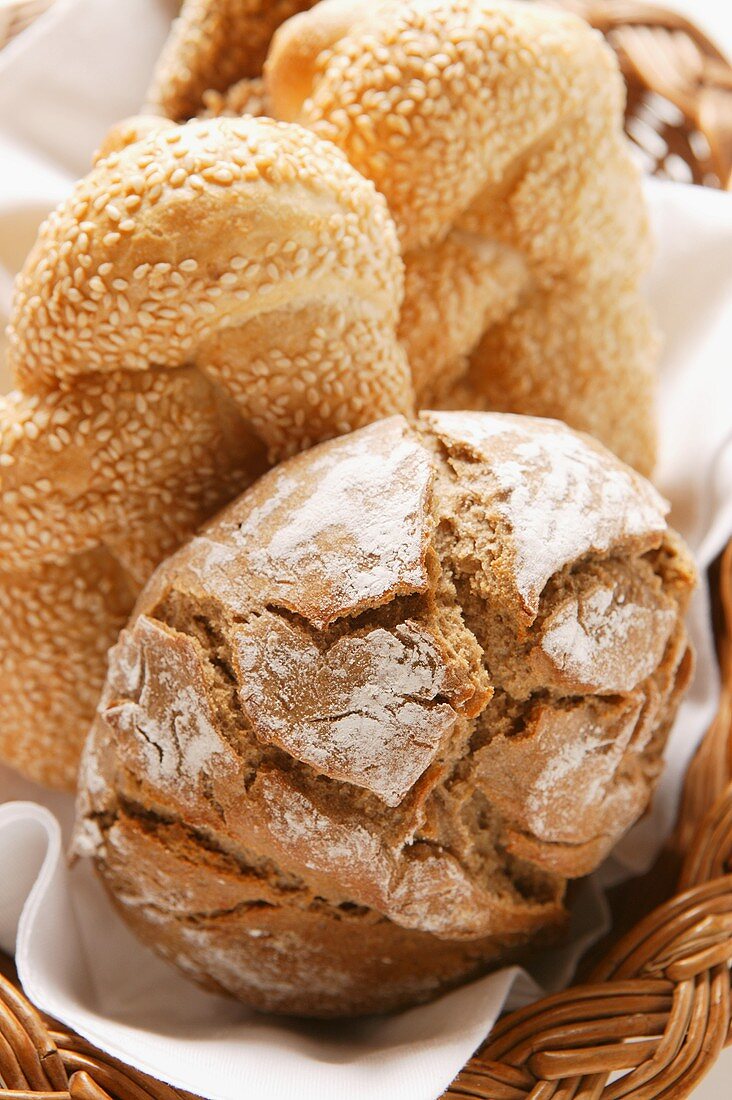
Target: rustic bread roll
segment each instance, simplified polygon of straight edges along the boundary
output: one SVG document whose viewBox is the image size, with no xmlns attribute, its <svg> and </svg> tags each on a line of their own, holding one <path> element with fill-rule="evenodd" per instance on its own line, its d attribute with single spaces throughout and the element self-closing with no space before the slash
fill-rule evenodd
<svg viewBox="0 0 732 1100">
<path fill-rule="evenodd" d="M 387 1010 L 422 1001 L 558 931 L 566 880 L 590 872 L 646 807 L 691 660 L 682 618 L 695 575 L 685 548 L 664 521 L 666 505 L 650 485 L 597 444 L 556 422 L 498 414 L 436 412 L 413 421 L 392 417 L 291 459 L 267 474 L 155 572 L 112 654 L 107 684 L 82 762 L 75 852 L 92 859 L 123 916 L 145 941 L 199 982 L 265 1010 L 327 1017 Z"/>
<path fill-rule="evenodd" d="M 180 127 L 149 120 L 116 128 L 94 169 L 46 221 L 18 279 L 9 334 L 9 358 L 19 389 L 0 402 L 0 614 L 11 627 L 0 635 L 0 758 L 50 785 L 73 786 L 81 746 L 104 678 L 105 655 L 155 564 L 274 461 L 307 445 L 414 405 L 408 367 L 395 333 L 404 277 L 394 230 L 384 200 L 335 147 L 296 127 L 267 120 L 219 120 Z"/>
<path fill-rule="evenodd" d="M 622 134 L 625 88 L 613 53 L 600 36 L 574 15 L 510 0 L 324 0 L 284 23 L 274 35 L 261 78 L 248 85 L 240 66 L 227 93 L 221 80 L 200 102 L 205 111 L 265 113 L 302 124 L 344 150 L 352 164 L 384 193 L 397 225 L 407 271 L 406 296 L 399 330 L 409 356 L 419 405 L 498 409 L 556 417 L 591 433 L 645 474 L 652 469 L 655 453 L 654 392 L 657 337 L 638 283 L 649 261 L 649 229 L 640 183 Z M 171 56 L 179 49 L 178 71 L 185 71 L 185 53 L 174 34 L 155 86 L 173 91 L 179 85 L 169 75 Z M 228 20 L 229 0 L 206 0 L 206 23 Z M 223 71 L 231 46 L 218 48 Z M 202 36 L 215 52 L 211 33 Z M 166 96 L 157 98 L 165 113 Z"/>
</svg>

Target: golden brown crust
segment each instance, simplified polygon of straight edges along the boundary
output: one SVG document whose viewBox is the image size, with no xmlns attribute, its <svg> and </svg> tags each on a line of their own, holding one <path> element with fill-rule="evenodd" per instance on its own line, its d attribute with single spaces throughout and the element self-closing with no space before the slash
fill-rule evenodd
<svg viewBox="0 0 732 1100">
<path fill-rule="evenodd" d="M 310 894 L 297 906 L 289 903 L 293 895 L 236 864 L 233 859 L 219 858 L 216 877 L 188 857 L 190 840 L 185 831 L 122 814 L 108 835 L 106 884 L 113 899 L 136 934 L 196 980 L 219 993 L 233 995 L 266 1011 L 311 1016 L 342 1018 L 344 1002 L 354 1016 L 409 1006 L 484 971 L 490 959 L 511 959 L 520 937 L 505 936 L 458 943 L 440 940 L 428 934 L 407 930 L 375 913 L 347 904 L 334 910 Z M 164 915 L 167 929 L 164 943 L 160 942 L 158 904 L 161 889 L 171 901 Z M 128 867 L 133 858 L 139 873 L 130 883 Z M 361 946 L 354 957 L 354 940 Z M 124 904 L 116 895 L 124 893 Z"/>
<path fill-rule="evenodd" d="M 109 156 L 166 129 L 170 129 L 174 125 L 171 121 L 156 115 L 141 114 L 124 119 L 112 126 L 105 136 L 99 148 L 93 156 L 93 164 L 95 165 Z"/>
<path fill-rule="evenodd" d="M 654 459 L 653 370 L 657 343 L 637 285 L 649 256 L 649 232 L 639 181 L 622 138 L 623 85 L 611 50 L 576 17 L 532 5 L 466 0 L 432 0 L 428 4 L 381 2 L 365 7 L 350 0 L 327 0 L 279 29 L 266 64 L 267 93 L 275 115 L 300 122 L 337 144 L 386 197 L 399 231 L 408 273 L 414 249 L 430 249 L 431 285 L 439 288 L 444 337 L 435 347 L 434 375 L 445 378 L 439 390 L 428 386 L 423 398 L 479 407 L 558 417 L 600 438 L 627 461 L 648 473 Z M 488 248 L 507 247 L 524 263 L 506 276 L 499 252 L 494 271 L 464 268 L 459 279 L 451 278 L 452 258 L 438 243 L 452 229 L 465 230 Z M 418 350 L 412 364 L 418 392 L 425 374 L 418 348 L 432 338 L 434 326 L 421 314 L 421 280 L 408 278 L 401 330 L 408 350 Z M 450 394 L 450 382 L 467 373 L 467 384 Z"/>
<path fill-rule="evenodd" d="M 45 785 L 74 789 L 80 752 L 105 679 L 107 649 L 114 641 L 133 607 L 137 587 L 116 559 L 102 547 L 72 556 L 61 563 L 42 562 L 23 570 L 0 574 L 0 616 L 4 625 L 0 635 L 0 754 L 4 762 Z"/>
<path fill-rule="evenodd" d="M 203 109 L 196 116 L 201 118 L 218 117 L 239 117 L 244 115 L 259 116 L 271 116 L 272 112 L 268 101 L 265 83 L 263 78 L 248 79 L 244 78 L 221 93 L 210 88 L 203 96 Z"/>
<path fill-rule="evenodd" d="M 247 93 L 245 83 L 212 92 L 213 111 L 254 110 L 302 124 L 343 149 L 351 162 L 385 194 L 399 233 L 408 275 L 399 333 L 408 351 L 420 403 L 495 409 L 558 417 L 595 435 L 642 472 L 651 472 L 655 454 L 653 394 L 657 340 L 638 285 L 649 258 L 649 230 L 639 179 L 622 137 L 623 85 L 612 51 L 578 17 L 539 6 L 492 0 L 379 0 L 365 5 L 354 0 L 323 0 L 277 29 L 267 55 L 264 81 Z M 467 262 L 456 268 L 455 231 L 471 239 Z"/>
<path fill-rule="evenodd" d="M 515 310 L 487 329 L 470 357 L 468 370 L 441 403 L 452 409 L 483 408 L 558 418 L 595 436 L 646 476 L 651 472 L 657 443 L 655 416 L 656 377 L 654 368 L 658 339 L 647 303 L 633 284 L 607 282 L 586 287 L 567 283 L 528 294 Z"/>
<path fill-rule="evenodd" d="M 143 580 L 162 556 L 265 467 L 264 448 L 228 402 L 199 372 L 187 367 L 177 371 L 118 372 L 84 377 L 72 389 L 31 396 L 15 390 L 0 401 L 0 433 L 3 521 L 0 537 L 1 571 L 29 566 L 40 561 L 57 561 L 100 544 L 113 545 L 119 554 L 126 539 L 134 543 L 138 528 L 155 526 L 149 560 L 141 565 Z"/>
<path fill-rule="evenodd" d="M 225 384 L 229 376 L 217 366 L 238 330 L 262 314 L 309 306 L 312 341 L 322 326 L 328 336 L 330 314 L 360 319 L 366 331 L 394 329 L 401 300 L 401 268 L 388 211 L 370 184 L 352 170 L 337 150 L 296 127 L 254 118 L 243 120 L 221 119 L 158 130 L 102 159 L 42 228 L 18 280 L 9 331 L 9 360 L 24 389 L 50 388 L 85 373 L 181 366 L 191 360 Z M 383 374 L 402 373 L 402 404 L 408 404 L 410 395 L 398 346 L 393 342 L 390 361 L 379 364 Z M 369 389 L 380 390 L 381 379 L 361 380 Z M 315 303 L 323 305 L 323 319 L 311 314 Z M 239 387 L 233 395 L 250 412 Z M 54 294 L 38 294 L 49 283 Z"/>
<path fill-rule="evenodd" d="M 460 383 L 468 368 L 467 351 L 477 345 L 486 329 L 491 332 L 494 324 L 513 314 L 526 285 L 527 277 L 526 265 L 520 254 L 513 249 L 492 243 L 484 237 L 453 230 L 439 245 L 409 251 L 405 257 L 405 296 L 399 323 L 399 332 L 409 359 L 418 407 L 434 407 L 461 390 Z"/>
<path fill-rule="evenodd" d="M 26 590 L 42 623 L 19 623 L 28 682 L 34 685 L 23 707 L 13 705 L 3 726 L 0 752 L 31 775 L 69 786 L 94 693 L 103 678 L 104 652 L 113 642 L 120 615 L 113 595 L 108 616 L 97 611 L 98 639 L 89 650 L 93 592 L 80 596 L 78 632 L 88 652 L 88 687 L 77 697 L 71 673 L 82 661 L 64 654 L 56 607 L 41 608 L 49 593 L 45 566 L 71 577 L 84 568 L 84 555 L 103 550 L 124 580 L 118 596 L 126 614 L 130 599 L 160 560 L 277 458 L 384 415 L 413 407 L 407 362 L 395 332 L 404 275 L 386 203 L 337 150 L 304 131 L 268 120 L 217 120 L 184 126 L 143 118 L 116 127 L 91 173 L 47 220 L 18 280 L 9 332 L 9 358 L 19 389 L 0 401 L 0 585 L 5 601 Z M 1 650 L 0 677 L 10 685 L 15 675 L 12 644 Z M 64 691 L 75 697 L 67 709 L 62 705 Z"/>
<path fill-rule="evenodd" d="M 3 714 L 0 755 L 20 771 L 50 786 L 73 788 L 80 749 L 93 715 L 106 668 L 106 655 L 151 570 L 204 520 L 267 466 L 263 446 L 203 376 L 187 367 L 179 371 L 122 372 L 86 378 L 71 390 L 29 396 L 17 391 L 0 400 L 0 479 L 3 522 L 0 535 L 0 604 L 7 627 L 0 645 Z"/>
<path fill-rule="evenodd" d="M 386 1010 L 427 998 L 561 926 L 565 881 L 592 870 L 649 803 L 667 733 L 689 673 L 683 614 L 694 579 L 692 564 L 664 521 L 666 505 L 651 486 L 597 443 L 556 422 L 496 414 L 425 412 L 414 423 L 395 416 L 297 456 L 273 469 L 154 573 L 113 653 L 107 685 L 84 757 L 76 848 L 93 859 L 122 911 L 144 938 L 196 979 L 264 1008 L 318 1015 Z M 140 859 L 165 868 L 165 882 L 140 868 Z M 381 971 L 369 953 L 379 945 L 390 960 Z M 330 966 L 322 966 L 332 936 Z"/>
<path fill-rule="evenodd" d="M 623 83 L 614 56 L 599 35 L 574 15 L 533 5 L 487 0 L 383 0 L 365 7 L 353 0 L 324 0 L 312 10 L 288 21 L 276 34 L 266 64 L 267 89 L 275 116 L 306 125 L 344 150 L 350 160 L 386 196 L 405 251 L 437 242 L 455 225 L 478 229 L 495 239 L 518 244 L 538 273 L 604 269 L 614 261 L 628 278 L 647 260 L 647 229 L 637 178 L 622 140 Z"/>
</svg>

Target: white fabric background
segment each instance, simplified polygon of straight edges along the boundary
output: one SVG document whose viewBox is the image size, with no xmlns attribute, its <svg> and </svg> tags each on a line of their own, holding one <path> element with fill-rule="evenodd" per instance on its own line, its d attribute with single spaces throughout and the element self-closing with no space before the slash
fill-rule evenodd
<svg viewBox="0 0 732 1100">
<path fill-rule="evenodd" d="M 732 10 L 728 0 L 649 0 L 649 2 L 668 9 L 676 10 L 701 28 L 728 56 L 732 55 Z"/>
<path fill-rule="evenodd" d="M 118 921 L 86 867 L 67 873 L 61 849 L 71 814 L 70 798 L 44 793 L 3 771 L 0 781 L 0 853 L 0 945 L 11 951 L 17 938 L 17 960 L 28 994 L 40 1005 L 116 1055 L 178 1085 L 220 1100 L 245 1100 L 256 1097 L 332 1100 L 429 1100 L 440 1093 L 487 1032 L 511 986 L 514 1001 L 529 996 L 536 987 L 517 971 L 504 971 L 397 1018 L 340 1026 L 273 1021 L 197 991 L 138 945 Z M 172 4 L 162 0 L 59 0 L 53 9 L 0 56 L 0 315 L 7 307 L 11 282 L 44 214 L 87 169 L 91 151 L 112 122 L 136 108 L 168 23 Z M 732 382 L 728 353 L 732 342 L 732 203 L 728 196 L 657 182 L 647 188 L 659 247 L 648 289 L 667 340 L 661 370 L 662 449 L 657 481 L 673 503 L 673 520 L 686 534 L 703 568 L 732 533 Z M 670 740 L 667 771 L 650 815 L 625 840 L 597 878 L 607 881 L 647 866 L 673 817 L 681 777 L 697 741 L 714 711 L 717 687 L 705 590 L 699 589 L 690 619 L 699 657 L 698 673 Z M 587 883 L 575 915 L 575 949 L 602 926 L 603 905 L 596 883 Z M 568 979 L 574 950 L 548 955 L 534 975 L 548 986 Z M 704 13 L 713 32 L 723 12 L 712 3 Z"/>
</svg>

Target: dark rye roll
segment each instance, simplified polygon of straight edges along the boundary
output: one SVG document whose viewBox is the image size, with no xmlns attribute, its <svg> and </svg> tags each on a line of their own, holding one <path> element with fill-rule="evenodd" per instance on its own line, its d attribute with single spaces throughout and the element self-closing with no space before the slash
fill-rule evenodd
<svg viewBox="0 0 732 1100">
<path fill-rule="evenodd" d="M 694 582 L 694 565 L 665 519 L 666 505 L 649 483 L 594 441 L 556 422 L 500 414 L 439 412 L 389 418 L 291 459 L 265 475 L 154 573 L 114 651 L 104 694 L 83 758 L 75 852 L 91 858 L 123 917 L 146 943 L 200 983 L 268 1011 L 328 1017 L 392 1010 L 427 999 L 558 934 L 565 919 L 566 881 L 592 871 L 645 809 L 661 769 L 661 753 L 692 663 L 682 617 Z"/>
</svg>

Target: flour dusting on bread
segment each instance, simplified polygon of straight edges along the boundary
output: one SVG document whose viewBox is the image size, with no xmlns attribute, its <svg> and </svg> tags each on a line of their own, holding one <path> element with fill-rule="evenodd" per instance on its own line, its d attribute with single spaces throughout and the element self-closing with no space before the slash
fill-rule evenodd
<svg viewBox="0 0 732 1100">
<path fill-rule="evenodd" d="M 496 414 L 444 412 L 424 414 L 446 445 L 466 449 L 487 463 L 496 488 L 491 505 L 509 526 L 515 583 L 528 612 L 536 613 L 542 591 L 550 577 L 571 562 L 589 552 L 601 553 L 632 538 L 651 540 L 663 532 L 668 505 L 647 481 L 617 460 L 609 459 L 606 451 L 558 422 Z"/>
<path fill-rule="evenodd" d="M 234 651 L 239 675 L 240 697 L 258 738 L 276 743 L 293 757 L 314 766 L 320 773 L 371 789 L 389 805 L 397 806 L 434 758 L 457 718 L 448 702 L 438 701 L 448 675 L 442 653 L 428 633 L 412 622 L 402 623 L 391 633 L 379 628 L 354 638 L 342 637 L 323 655 L 302 631 L 275 616 L 261 617 L 235 634 Z"/>
<path fill-rule="evenodd" d="M 282 602 L 322 627 L 341 614 L 373 606 L 397 592 L 425 591 L 427 584 L 425 557 L 429 526 L 428 496 L 433 475 L 427 454 L 408 433 L 402 418 L 394 417 L 345 442 L 342 453 L 335 455 L 325 448 L 307 462 L 307 479 L 294 480 L 290 471 L 274 470 L 265 489 L 274 494 L 274 507 L 266 500 L 245 517 L 241 527 L 241 541 L 253 571 L 270 581 Z"/>
<path fill-rule="evenodd" d="M 367 1012 L 421 1000 L 560 928 L 566 882 L 593 869 L 645 809 L 660 769 L 660 753 L 691 667 L 683 618 L 694 570 L 678 539 L 666 528 L 663 502 L 649 485 L 592 441 L 556 423 L 495 414 L 426 413 L 412 421 L 392 417 L 291 459 L 264 477 L 156 572 L 112 658 L 107 688 L 87 749 L 86 781 L 80 799 L 79 852 L 92 855 L 124 915 L 153 946 L 202 981 L 260 1007 L 320 1015 Z M 286 944 L 310 944 L 293 963 Z M 325 969 L 321 950 L 338 950 Z"/>
</svg>

